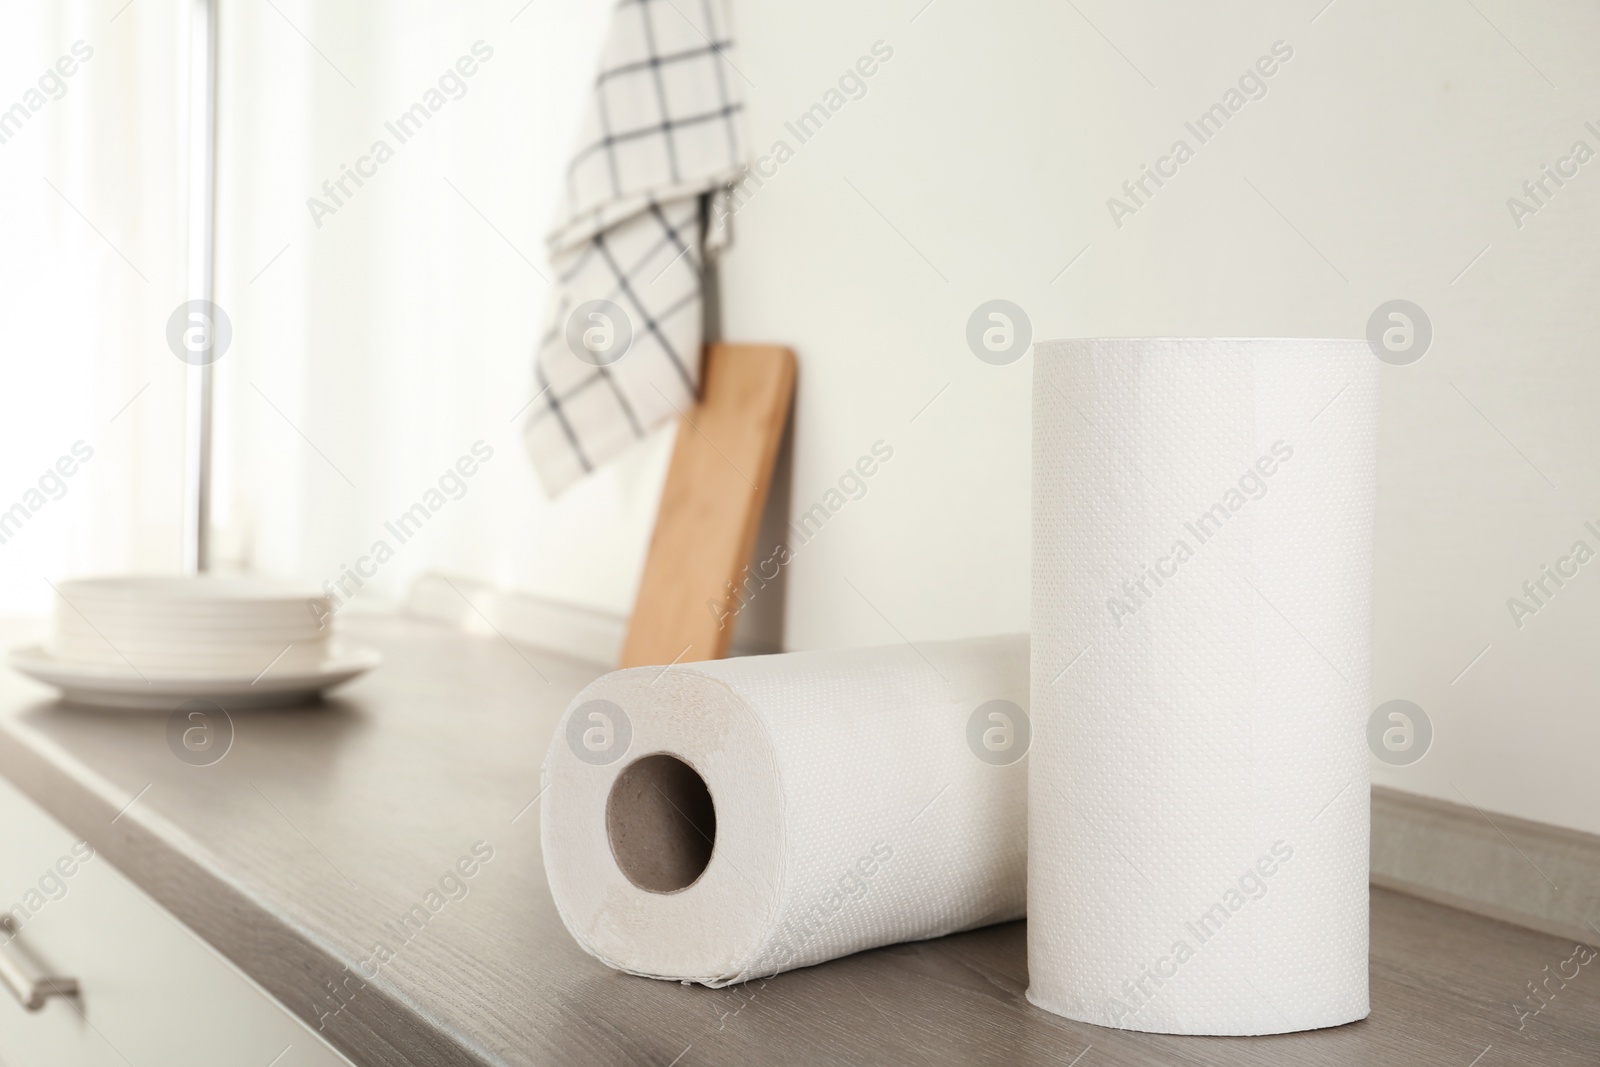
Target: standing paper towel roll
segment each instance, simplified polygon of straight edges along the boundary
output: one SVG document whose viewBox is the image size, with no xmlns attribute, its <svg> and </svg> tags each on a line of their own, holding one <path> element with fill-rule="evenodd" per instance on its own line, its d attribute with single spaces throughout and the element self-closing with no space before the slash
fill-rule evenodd
<svg viewBox="0 0 1600 1067">
<path fill-rule="evenodd" d="M 1012 636 L 849 651 L 797 653 L 618 671 L 597 680 L 575 698 L 552 741 L 545 767 L 541 823 L 546 872 L 561 919 L 583 948 L 612 967 L 645 976 L 727 985 L 886 944 L 933 937 L 1023 916 L 1026 876 L 1027 638 Z"/>
<path fill-rule="evenodd" d="M 1367 1016 L 1369 781 L 1364 725 L 1369 710 L 1377 361 L 1358 340 L 1118 340 L 1053 341 L 1036 347 L 1034 406 L 1033 750 L 1030 757 L 1029 1000 L 1073 1019 L 1130 1030 L 1240 1036 L 1340 1025 Z"/>
</svg>

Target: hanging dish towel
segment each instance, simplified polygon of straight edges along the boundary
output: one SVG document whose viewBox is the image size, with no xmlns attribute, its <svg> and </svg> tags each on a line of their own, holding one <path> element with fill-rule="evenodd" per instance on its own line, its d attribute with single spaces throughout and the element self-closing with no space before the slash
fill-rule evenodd
<svg viewBox="0 0 1600 1067">
<path fill-rule="evenodd" d="M 706 235 L 710 196 L 726 188 L 745 166 L 741 76 L 730 59 L 732 40 L 723 0 L 623 0 L 614 9 L 579 143 L 569 166 L 565 200 L 559 221 L 547 239 L 555 275 L 546 325 L 535 361 L 537 396 L 524 430 L 527 445 L 545 489 L 552 497 L 693 403 L 699 384 L 705 290 L 704 254 L 716 241 Z"/>
</svg>

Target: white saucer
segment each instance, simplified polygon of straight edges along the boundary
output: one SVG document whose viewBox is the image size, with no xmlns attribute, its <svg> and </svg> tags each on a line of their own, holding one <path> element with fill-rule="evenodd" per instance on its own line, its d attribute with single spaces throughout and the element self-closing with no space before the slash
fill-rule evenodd
<svg viewBox="0 0 1600 1067">
<path fill-rule="evenodd" d="M 39 645 L 14 648 L 8 656 L 10 665 L 25 675 L 60 689 L 65 702 L 105 708 L 174 711 L 185 699 L 212 698 L 226 710 L 283 706 L 307 702 L 324 690 L 347 681 L 377 666 L 383 658 L 377 650 L 357 647 L 336 649 L 315 669 L 272 670 L 260 675 L 203 675 L 145 671 L 142 676 L 125 666 L 117 667 L 77 663 L 54 656 Z"/>
</svg>

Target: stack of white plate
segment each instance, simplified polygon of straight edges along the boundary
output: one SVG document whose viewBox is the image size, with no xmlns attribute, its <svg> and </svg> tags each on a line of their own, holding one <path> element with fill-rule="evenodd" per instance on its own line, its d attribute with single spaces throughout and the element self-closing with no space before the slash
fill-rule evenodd
<svg viewBox="0 0 1600 1067">
<path fill-rule="evenodd" d="M 21 671 L 58 687 L 74 702 L 124 707 L 167 707 L 173 698 L 227 697 L 233 706 L 277 704 L 301 700 L 377 665 L 377 653 L 342 646 L 333 640 L 333 607 L 329 597 L 317 590 L 268 579 L 239 577 L 151 577 L 88 578 L 59 584 L 52 631 L 46 645 L 14 650 L 10 661 Z"/>
</svg>

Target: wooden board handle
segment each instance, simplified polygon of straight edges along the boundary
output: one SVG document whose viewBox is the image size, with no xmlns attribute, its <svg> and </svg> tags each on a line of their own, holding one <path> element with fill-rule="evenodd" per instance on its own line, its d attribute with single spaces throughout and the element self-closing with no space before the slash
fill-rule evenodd
<svg viewBox="0 0 1600 1067">
<path fill-rule="evenodd" d="M 768 345 L 714 344 L 706 351 L 702 400 L 682 416 L 639 589 L 619 665 L 625 667 L 706 660 L 725 657 L 732 637 L 734 589 L 752 552 L 793 392 L 797 362 L 790 348 Z"/>
</svg>

